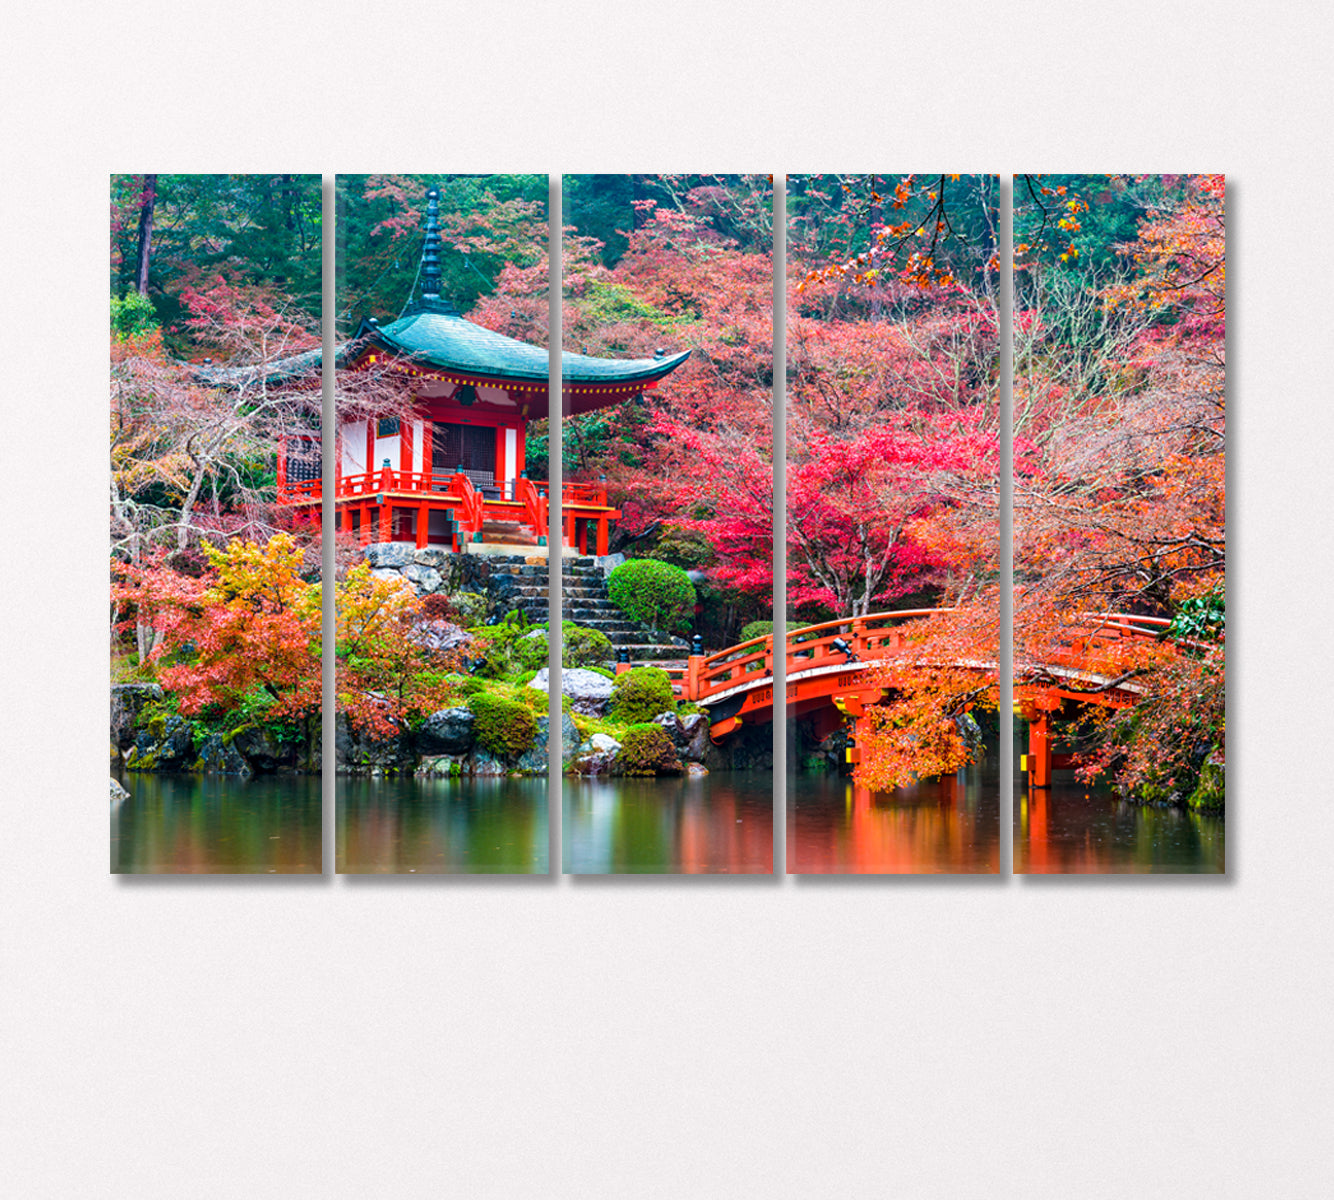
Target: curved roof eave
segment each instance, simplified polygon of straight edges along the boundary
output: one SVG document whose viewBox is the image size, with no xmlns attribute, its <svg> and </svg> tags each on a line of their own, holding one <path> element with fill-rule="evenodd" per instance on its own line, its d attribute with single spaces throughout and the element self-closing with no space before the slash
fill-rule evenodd
<svg viewBox="0 0 1334 1200">
<path fill-rule="evenodd" d="M 452 314 L 421 312 L 400 319 L 387 326 L 371 328 L 365 332 L 388 350 L 442 370 L 527 381 L 545 381 L 549 375 L 549 350 L 525 343 Z M 684 362 L 690 350 L 666 357 L 643 359 L 610 359 L 562 351 L 562 374 L 567 381 L 586 384 L 648 381 L 661 378 Z"/>
<path fill-rule="evenodd" d="M 353 337 L 336 348 L 335 363 L 339 368 L 351 364 L 370 344 L 434 369 L 499 379 L 544 382 L 549 378 L 549 351 L 487 329 L 454 314 L 416 313 L 382 327 L 364 322 Z M 679 367 L 691 354 L 689 350 L 653 358 L 613 359 L 562 351 L 562 381 L 567 385 L 654 383 Z M 274 361 L 262 368 L 196 368 L 196 375 L 202 382 L 232 387 L 261 377 L 271 383 L 320 374 L 323 351 L 316 349 Z"/>
</svg>

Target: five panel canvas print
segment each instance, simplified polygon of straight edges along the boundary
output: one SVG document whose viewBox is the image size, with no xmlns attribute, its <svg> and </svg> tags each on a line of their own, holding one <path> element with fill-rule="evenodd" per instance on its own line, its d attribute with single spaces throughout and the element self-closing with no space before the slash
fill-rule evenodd
<svg viewBox="0 0 1334 1200">
<path fill-rule="evenodd" d="M 323 201 L 318 175 L 116 175 L 111 184 L 111 860 L 119 873 L 320 873 L 322 768 L 336 778 L 336 870 L 349 873 L 549 873 L 549 796 L 562 795 L 562 870 L 578 875 L 772 872 L 775 716 L 786 716 L 787 871 L 799 874 L 995 873 L 1001 869 L 1000 765 L 1013 759 L 1015 872 L 1223 872 L 1225 749 L 1225 244 L 1222 176 L 1016 175 L 1011 220 L 1002 220 L 996 175 L 794 175 L 781 180 L 786 226 L 775 231 L 772 175 L 575 175 L 562 178 L 561 296 L 550 296 L 548 175 L 339 175 L 336 180 L 334 362 L 320 350 Z M 786 621 L 774 625 L 774 503 L 786 505 Z M 323 658 L 335 664 L 334 762 L 321 762 Z M 774 326 L 774 239 L 786 249 L 786 315 Z M 774 462 L 773 397 L 786 395 L 787 442 Z M 552 411 L 551 337 L 560 337 L 560 409 Z M 558 556 L 562 625 L 552 628 L 549 582 Z M 320 429 L 324 376 L 334 381 L 334 425 Z M 786 387 L 774 375 L 775 334 L 786 337 Z"/>
</svg>

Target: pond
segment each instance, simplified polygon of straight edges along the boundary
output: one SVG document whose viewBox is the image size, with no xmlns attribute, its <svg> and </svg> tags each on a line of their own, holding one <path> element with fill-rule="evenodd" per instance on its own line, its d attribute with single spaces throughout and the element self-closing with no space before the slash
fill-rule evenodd
<svg viewBox="0 0 1334 1200">
<path fill-rule="evenodd" d="M 658 874 L 767 874 L 773 871 L 773 775 L 767 772 L 717 772 L 696 779 L 672 777 L 589 780 L 568 778 L 564 781 L 563 834 L 564 871 L 573 874 L 653 873 Z"/>
<path fill-rule="evenodd" d="M 126 772 L 118 780 L 131 796 L 111 809 L 111 873 L 195 874 L 218 873 L 320 873 L 322 869 L 321 794 L 318 776 L 257 776 L 249 780 L 226 776 L 199 776 Z"/>
<path fill-rule="evenodd" d="M 548 784 L 546 777 L 510 778 L 390 779 L 338 778 L 337 831 L 337 870 L 341 873 L 437 873 L 544 874 L 549 872 Z"/>
<path fill-rule="evenodd" d="M 800 874 L 869 874 L 996 873 L 999 869 L 998 783 L 995 770 L 976 766 L 954 776 L 928 780 L 889 792 L 874 792 L 836 774 L 794 772 L 788 776 L 788 872 Z"/>
<path fill-rule="evenodd" d="M 1181 810 L 1128 804 L 1105 792 L 1058 779 L 1049 790 L 1017 790 L 1014 802 L 1014 868 L 1017 873 L 1222 873 L 1225 869 L 1225 834 L 1223 817 Z"/>
</svg>

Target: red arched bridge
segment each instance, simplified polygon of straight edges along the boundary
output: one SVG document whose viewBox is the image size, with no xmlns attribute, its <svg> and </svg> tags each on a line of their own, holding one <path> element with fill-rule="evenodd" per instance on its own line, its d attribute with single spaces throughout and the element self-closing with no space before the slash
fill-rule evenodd
<svg viewBox="0 0 1334 1200">
<path fill-rule="evenodd" d="M 867 707 L 881 701 L 889 690 L 871 668 L 916 654 L 910 641 L 911 625 L 929 618 L 947 616 L 953 609 L 937 608 L 883 612 L 792 629 L 786 632 L 786 697 L 788 718 L 813 718 L 817 737 L 827 736 L 851 717 L 855 728 Z M 1014 711 L 1029 722 L 1029 748 L 1025 764 L 1034 786 L 1049 787 L 1052 767 L 1068 765 L 1070 755 L 1052 754 L 1051 720 L 1065 705 L 1077 704 L 1125 707 L 1134 703 L 1139 693 L 1131 675 L 1105 675 L 1106 663 L 1116 661 L 1116 650 L 1130 642 L 1159 641 L 1170 623 L 1166 619 L 1114 613 L 1085 613 L 1066 631 L 1066 638 L 1039 662 L 1015 661 Z M 772 723 L 774 712 L 774 636 L 769 634 L 709 655 L 691 655 L 685 667 L 668 668 L 677 696 L 708 708 L 711 735 L 717 742 L 742 725 Z M 995 674 L 997 662 L 976 660 L 947 665 Z M 856 763 L 858 752 L 853 748 L 849 760 Z"/>
</svg>

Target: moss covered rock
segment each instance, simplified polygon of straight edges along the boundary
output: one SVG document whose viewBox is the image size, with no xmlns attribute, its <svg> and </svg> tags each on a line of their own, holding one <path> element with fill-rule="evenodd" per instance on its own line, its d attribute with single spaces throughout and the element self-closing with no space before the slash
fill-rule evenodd
<svg viewBox="0 0 1334 1200">
<path fill-rule="evenodd" d="M 494 693 L 484 692 L 471 697 L 467 704 L 474 717 L 474 734 L 477 746 L 499 758 L 518 758 L 533 747 L 538 731 L 537 718 L 532 709 L 521 702 Z"/>
<path fill-rule="evenodd" d="M 613 720 L 629 724 L 649 722 L 662 713 L 675 713 L 676 701 L 669 676 L 662 668 L 642 667 L 623 672 L 613 679 L 609 715 Z"/>
<path fill-rule="evenodd" d="M 626 731 L 615 759 L 615 767 L 621 774 L 639 776 L 679 773 L 682 767 L 671 737 L 659 724 L 647 723 L 631 725 Z"/>
</svg>

